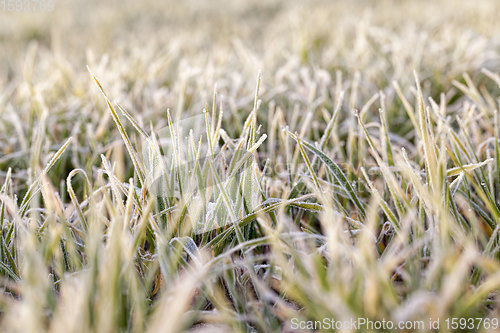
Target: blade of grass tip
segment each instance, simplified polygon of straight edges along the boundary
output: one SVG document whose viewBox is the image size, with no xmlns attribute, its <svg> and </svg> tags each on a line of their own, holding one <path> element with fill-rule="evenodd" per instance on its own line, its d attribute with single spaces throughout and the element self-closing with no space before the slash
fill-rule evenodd
<svg viewBox="0 0 500 333">
<path fill-rule="evenodd" d="M 379 165 L 383 162 L 381 158 L 377 148 L 376 148 L 375 144 L 371 138 L 371 137 L 366 128 L 363 121 L 360 116 L 359 112 L 356 110 L 354 110 L 354 115 L 358 121 L 359 124 L 365 135 L 367 142 L 368 140 L 369 145 L 373 152 L 372 156 L 373 155 Z"/>
<path fill-rule="evenodd" d="M 344 91 L 341 91 L 337 100 L 337 103 L 333 112 L 333 114 L 331 118 L 328 123 L 324 133 L 320 141 L 320 149 L 322 150 L 324 149 L 333 129 L 336 120 L 344 99 Z"/>
<path fill-rule="evenodd" d="M 173 144 L 174 167 L 174 171 L 177 177 L 180 195 L 182 196 L 183 189 L 182 182 L 182 177 L 180 169 L 180 143 L 178 133 L 174 127 L 169 109 L 167 109 L 167 117 L 169 129 Z"/>
<path fill-rule="evenodd" d="M 357 150 L 356 148 L 357 156 L 357 165 L 359 165 L 364 159 L 366 155 L 366 143 L 362 135 L 357 135 L 357 130 L 353 132 L 354 135 L 352 139 L 353 141 L 357 138 L 358 143 L 357 144 Z M 359 112 L 355 112 L 355 118 L 361 119 L 365 119 L 367 114 L 370 109 L 372 104 L 379 98 L 379 94 L 376 93 L 364 104 Z M 351 171 L 348 175 L 350 181 L 353 176 L 352 172 Z"/>
<path fill-rule="evenodd" d="M 8 194 L 7 193 L 7 192 L 11 178 L 12 169 L 13 168 L 9 167 L 6 174 L 4 184 L 3 183 L 1 190 L 0 188 L 0 193 Z"/>
<path fill-rule="evenodd" d="M 62 155 L 66 149 L 69 145 L 73 137 L 69 137 L 65 143 L 62 146 L 54 155 L 38 177 L 30 186 L 23 199 L 20 206 L 19 212 L 19 216 L 23 217 L 27 210 L 30 202 L 36 193 L 40 190 L 39 185 L 41 181 L 42 176 L 47 174 L 48 172 Z"/>
<path fill-rule="evenodd" d="M 257 120 L 257 115 L 258 99 L 260 86 L 261 74 L 260 69 L 257 76 L 257 78 L 256 89 L 254 99 L 254 101 L 252 113 L 252 119 L 250 135 L 247 147 L 248 149 L 252 147 L 254 145 L 255 141 L 256 134 Z"/>
<path fill-rule="evenodd" d="M 300 138 L 299 138 L 297 133 L 296 133 L 294 134 L 293 134 L 296 141 L 298 143 L 301 154 L 312 177 L 314 181 L 316 187 L 319 192 L 322 193 L 322 191 L 321 186 L 313 169 L 301 142 Z"/>
<path fill-rule="evenodd" d="M 447 176 L 455 176 L 460 174 L 463 172 L 469 172 L 481 167 L 493 161 L 493 158 L 491 158 L 479 163 L 474 163 L 451 168 L 447 170 Z"/>
<path fill-rule="evenodd" d="M 212 159 L 215 158 L 214 153 L 214 143 L 212 139 L 212 131 L 210 126 L 211 122 L 209 118 L 208 110 L 206 104 L 205 107 L 203 110 L 203 112 L 205 116 L 205 124 L 206 128 L 207 142 L 209 143 L 210 153 Z"/>
<path fill-rule="evenodd" d="M 130 113 L 123 108 L 120 104 L 116 103 L 115 103 L 117 107 L 121 110 L 122 113 L 130 122 L 139 133 L 146 138 L 149 138 L 149 136 L 145 131 L 130 114 Z"/>
<path fill-rule="evenodd" d="M 144 183 L 144 168 L 141 164 L 133 147 L 122 123 L 118 115 L 113 107 L 102 86 L 88 66 L 87 67 L 89 72 L 96 84 L 100 91 L 104 97 L 113 118 L 127 149 L 130 157 L 133 163 L 136 170 L 136 173 L 141 184 L 141 187 Z"/>
<path fill-rule="evenodd" d="M 125 233 L 126 231 L 131 225 L 133 214 L 133 200 L 134 196 L 133 193 L 135 190 L 132 178 L 130 178 L 129 183 L 129 191 L 126 197 L 125 209 L 125 213 L 123 219 L 124 223 L 123 224 L 123 230 L 121 230 Z"/>
<path fill-rule="evenodd" d="M 211 126 L 210 128 L 212 132 L 211 135 L 213 138 L 215 134 L 216 110 L 217 100 L 217 85 L 215 82 L 213 96 L 211 119 Z"/>
<path fill-rule="evenodd" d="M 237 140 L 239 141 L 233 151 L 233 155 L 231 158 L 231 160 L 228 168 L 227 171 L 229 174 L 232 174 L 234 169 L 236 168 L 237 162 L 241 160 L 240 156 L 244 149 L 243 150 L 244 142 L 243 137 Z"/>
<path fill-rule="evenodd" d="M 345 175 L 338 165 L 334 162 L 327 156 L 313 145 L 302 139 L 302 142 L 306 148 L 319 157 L 328 168 L 336 180 L 344 189 L 350 198 L 356 206 L 363 217 L 365 216 L 365 209 L 362 203 L 356 195 L 354 190 L 351 185 L 348 181 Z"/>
<path fill-rule="evenodd" d="M 245 168 L 243 172 L 243 193 L 241 193 L 243 201 L 243 206 L 246 214 L 250 213 L 254 208 L 254 204 L 255 182 L 253 174 L 254 163 L 255 159 L 255 155 L 251 151 L 249 158 L 245 162 Z"/>
<path fill-rule="evenodd" d="M 436 190 L 440 190 L 437 183 L 438 178 L 437 161 L 436 153 L 431 140 L 429 132 L 427 119 L 427 115 L 425 111 L 425 107 L 420 82 L 416 71 L 414 71 L 415 82 L 417 87 L 418 97 L 419 121 L 420 131 L 424 144 L 424 148 L 425 162 L 428 173 L 428 180 L 432 189 Z"/>
<path fill-rule="evenodd" d="M 293 138 L 293 134 L 288 130 L 288 125 L 282 130 L 285 132 L 287 151 L 287 167 L 289 182 L 292 185 L 295 181 L 295 176 L 297 176 L 297 171 L 300 153 L 297 145 L 292 154 L 288 149 L 288 138 L 289 136 Z M 313 111 L 307 111 L 305 118 L 302 122 L 302 126 L 299 133 L 299 137 L 304 137 L 307 133 L 310 128 L 310 124 L 313 118 Z M 296 184 L 295 184 L 290 192 L 289 198 L 292 198 L 299 193 L 304 189 L 305 185 L 302 178 L 299 178 Z M 294 112 L 299 110 L 298 107 Z"/>
<path fill-rule="evenodd" d="M 485 68 L 481 69 L 481 71 L 484 74 L 496 83 L 500 89 L 500 77 L 498 74 L 494 73 L 489 70 Z"/>
<path fill-rule="evenodd" d="M 379 114 L 382 127 L 380 128 L 381 132 L 381 138 L 383 138 L 382 142 L 383 152 L 383 156 L 387 163 L 389 167 L 394 166 L 392 146 L 389 138 L 387 116 L 385 110 L 385 94 L 382 92 L 380 92 L 380 98 L 382 107 L 379 110 Z"/>
<path fill-rule="evenodd" d="M 201 150 L 202 142 L 202 137 L 200 137 L 198 144 L 196 149 L 196 146 L 193 137 L 191 135 L 191 140 L 193 140 L 191 145 L 193 150 L 194 160 L 194 165 L 193 169 L 198 185 L 198 187 L 204 203 L 206 203 L 206 192 L 204 180 L 205 180 L 203 176 L 200 161 Z"/>
<path fill-rule="evenodd" d="M 91 188 L 89 180 L 86 173 L 83 169 L 75 169 L 71 171 L 66 180 L 67 186 L 67 190 L 69 194 L 71 200 L 74 206 L 81 223 L 85 231 L 89 230 L 88 229 L 88 225 L 86 220 L 80 207 L 80 205 L 76 197 L 75 193 L 73 189 L 71 179 L 72 181 L 73 176 L 77 174 L 77 173 L 81 173 L 84 177 L 87 183 L 88 188 L 90 193 L 91 189 Z"/>
<path fill-rule="evenodd" d="M 101 160 L 106 174 L 109 178 L 109 180 L 112 196 L 114 199 L 114 204 L 111 204 L 111 199 L 109 208 L 111 212 L 109 214 L 113 216 L 118 209 L 121 215 L 125 209 L 123 205 L 122 196 L 127 194 L 126 190 L 123 184 L 118 180 L 114 174 L 114 169 L 111 164 L 102 153 L 101 156 Z"/>
<path fill-rule="evenodd" d="M 456 81 L 456 80 L 452 82 L 456 87 L 463 91 L 463 93 L 469 97 L 475 104 L 483 115 L 489 115 L 489 111 L 488 107 L 485 103 L 485 101 L 468 73 L 464 73 L 463 78 L 467 85 L 465 86 L 466 88 L 464 89 L 464 85 Z"/>
<path fill-rule="evenodd" d="M 267 138 L 267 134 L 263 134 L 255 144 L 251 147 L 248 150 L 245 154 L 238 162 L 234 167 L 230 169 L 231 173 L 230 172 L 229 177 L 233 177 L 236 176 L 236 172 L 245 164 L 246 164 L 252 155 L 262 144 Z"/>
<path fill-rule="evenodd" d="M 213 141 L 213 146 L 216 146 L 218 141 L 219 141 L 221 128 L 222 124 L 223 114 L 222 103 L 220 103 L 220 108 L 219 115 L 217 123 L 213 137 L 214 143 Z"/>
</svg>

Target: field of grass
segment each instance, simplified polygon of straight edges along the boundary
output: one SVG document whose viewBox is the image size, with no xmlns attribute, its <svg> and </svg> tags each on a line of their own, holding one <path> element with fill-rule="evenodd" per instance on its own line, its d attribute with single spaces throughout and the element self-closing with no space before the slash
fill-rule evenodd
<svg viewBox="0 0 500 333">
<path fill-rule="evenodd" d="M 260 332 L 324 331 L 336 320 L 341 332 L 499 332 L 500 324 L 500 2 L 495 0 L 265 1 L 97 1 L 55 0 L 53 11 L 0 11 L 0 332 Z M 373 323 L 354 326 L 347 324 L 360 319 Z"/>
</svg>

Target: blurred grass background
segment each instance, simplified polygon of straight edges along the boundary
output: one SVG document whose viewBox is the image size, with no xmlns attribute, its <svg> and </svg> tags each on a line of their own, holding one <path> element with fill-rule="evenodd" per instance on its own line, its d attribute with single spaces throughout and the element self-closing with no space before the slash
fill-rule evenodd
<svg viewBox="0 0 500 333">
<path fill-rule="evenodd" d="M 483 0 L 279 1 L 56 1 L 53 12 L 0 12 L 0 172 L 2 292 L 0 322 L 4 331 L 165 331 L 198 330 L 227 331 L 288 331 L 291 319 L 318 320 L 325 317 L 412 320 L 441 316 L 499 318 L 499 190 L 498 111 L 500 52 L 500 2 Z M 198 143 L 181 137 L 171 150 L 161 151 L 153 137 L 168 128 L 170 122 L 202 115 L 208 118 L 203 140 L 216 151 L 205 159 L 194 158 Z M 168 180 L 169 199 L 159 198 L 145 186 L 152 177 L 140 167 L 157 163 Z M 100 83 L 122 122 L 117 121 L 88 71 L 87 64 Z M 188 226 L 215 222 L 222 227 L 201 233 Z M 200 162 L 193 168 L 180 168 L 176 158 Z M 70 136 L 57 161 L 51 159 Z M 260 87 L 256 98 L 256 76 L 260 70 Z M 156 148 L 167 165 L 156 162 Z M 172 130 L 174 135 L 188 132 L 188 128 Z M 283 169 L 264 173 L 265 166 Z M 116 101 L 131 114 L 120 113 Z M 321 154 L 312 143 L 322 141 Z M 240 175 L 234 165 L 246 166 Z M 212 106 L 215 85 L 218 97 Z"/>
</svg>

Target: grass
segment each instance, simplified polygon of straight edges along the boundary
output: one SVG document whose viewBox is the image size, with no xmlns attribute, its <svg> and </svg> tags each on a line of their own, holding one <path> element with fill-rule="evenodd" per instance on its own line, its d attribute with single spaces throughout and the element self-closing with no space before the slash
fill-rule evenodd
<svg viewBox="0 0 500 333">
<path fill-rule="evenodd" d="M 53 13 L 1 13 L 0 113 L 0 330 L 7 332 L 218 331 L 222 332 L 293 331 L 297 322 L 311 324 L 329 318 L 347 322 L 353 318 L 427 325 L 419 329 L 370 329 L 365 326 L 353 331 L 430 332 L 429 320 L 440 320 L 439 332 L 497 331 L 500 314 L 500 219 L 499 78 L 498 4 L 494 1 L 466 1 L 400 2 L 385 0 L 371 3 L 254 1 L 239 5 L 229 2 L 172 4 L 169 12 L 154 1 L 97 4 L 57 3 Z M 76 23 L 65 19 L 78 12 L 86 14 Z M 446 319 L 461 318 L 456 327 L 447 327 Z"/>
</svg>

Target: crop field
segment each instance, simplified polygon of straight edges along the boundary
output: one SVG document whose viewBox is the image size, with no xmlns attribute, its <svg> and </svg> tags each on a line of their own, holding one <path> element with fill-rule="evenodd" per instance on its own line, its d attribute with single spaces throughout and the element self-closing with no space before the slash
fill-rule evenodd
<svg viewBox="0 0 500 333">
<path fill-rule="evenodd" d="M 146 1 L 6 0 L 0 4 L 0 332 L 500 332 L 500 0 L 228 1 Z"/>
</svg>

